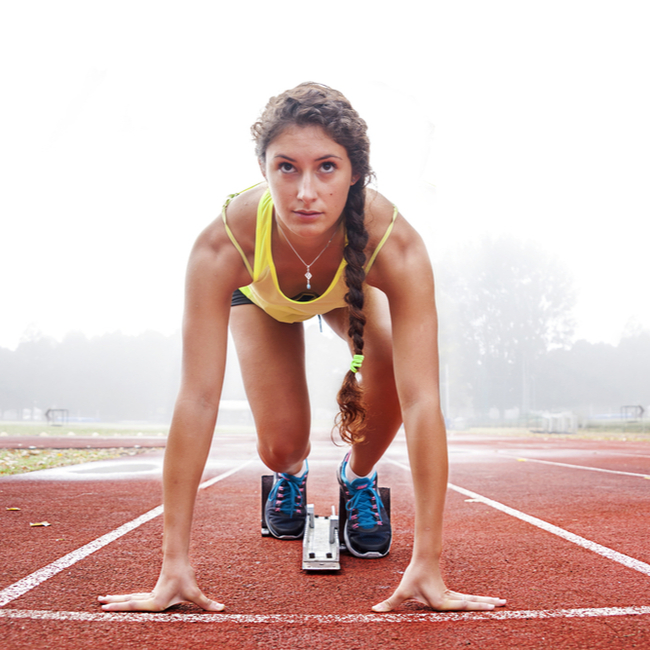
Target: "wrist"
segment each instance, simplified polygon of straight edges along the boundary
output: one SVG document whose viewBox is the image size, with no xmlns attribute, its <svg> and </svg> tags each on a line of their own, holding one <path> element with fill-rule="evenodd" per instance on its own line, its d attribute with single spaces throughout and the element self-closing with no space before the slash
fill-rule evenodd
<svg viewBox="0 0 650 650">
<path fill-rule="evenodd" d="M 442 552 L 442 541 L 441 536 L 428 527 L 420 531 L 416 531 L 413 547 L 412 555 L 414 559 L 439 562 Z"/>
<path fill-rule="evenodd" d="M 184 549 L 171 549 L 163 546 L 163 564 L 172 565 L 177 565 L 188 564 L 190 563 L 188 550 Z"/>
<path fill-rule="evenodd" d="M 176 577 L 186 575 L 193 572 L 193 569 L 189 561 L 189 558 L 180 558 L 174 559 L 168 558 L 164 558 L 161 566 L 160 577 L 164 576 L 168 579 L 173 579 Z"/>
</svg>

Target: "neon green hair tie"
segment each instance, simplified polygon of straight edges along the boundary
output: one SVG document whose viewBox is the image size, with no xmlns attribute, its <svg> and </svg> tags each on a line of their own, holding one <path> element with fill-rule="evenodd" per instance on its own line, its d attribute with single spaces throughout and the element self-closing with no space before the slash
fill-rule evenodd
<svg viewBox="0 0 650 650">
<path fill-rule="evenodd" d="M 363 355 L 354 355 L 351 363 L 350 368 L 351 372 L 355 373 L 361 368 L 364 357 Z"/>
</svg>

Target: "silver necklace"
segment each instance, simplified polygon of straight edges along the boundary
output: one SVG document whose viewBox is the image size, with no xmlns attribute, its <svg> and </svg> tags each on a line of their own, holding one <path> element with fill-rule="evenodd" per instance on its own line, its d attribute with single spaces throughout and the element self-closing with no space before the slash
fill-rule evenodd
<svg viewBox="0 0 650 650">
<path fill-rule="evenodd" d="M 338 226 L 335 230 L 332 236 L 325 246 L 311 263 L 307 264 L 296 250 L 284 232 L 276 216 L 276 222 L 279 230 L 282 234 L 284 238 L 300 261 L 306 266 L 306 272 L 304 275 L 307 280 L 306 290 L 310 290 L 311 286 L 310 281 L 313 276 L 310 271 L 310 267 L 317 261 L 329 246 L 338 230 Z"/>
</svg>

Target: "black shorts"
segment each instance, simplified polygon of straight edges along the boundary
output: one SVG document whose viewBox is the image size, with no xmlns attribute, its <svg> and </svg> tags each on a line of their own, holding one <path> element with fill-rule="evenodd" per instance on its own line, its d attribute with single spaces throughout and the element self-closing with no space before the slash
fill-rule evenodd
<svg viewBox="0 0 650 650">
<path fill-rule="evenodd" d="M 252 304 L 256 304 L 248 298 L 239 288 L 233 292 L 231 303 L 231 307 L 242 305 Z M 305 292 L 293 299 L 295 300 L 302 301 L 312 299 L 319 295 Z M 322 317 L 319 313 L 318 316 L 320 330 L 322 333 Z"/>
<path fill-rule="evenodd" d="M 248 304 L 256 304 L 248 298 L 239 288 L 233 292 L 231 303 L 231 307 Z M 319 297 L 319 295 L 313 292 L 308 292 L 306 291 L 292 298 L 292 300 L 300 302 L 307 302 Z"/>
<path fill-rule="evenodd" d="M 231 301 L 231 307 L 247 304 L 254 304 L 240 289 L 236 289 L 233 293 Z"/>
</svg>

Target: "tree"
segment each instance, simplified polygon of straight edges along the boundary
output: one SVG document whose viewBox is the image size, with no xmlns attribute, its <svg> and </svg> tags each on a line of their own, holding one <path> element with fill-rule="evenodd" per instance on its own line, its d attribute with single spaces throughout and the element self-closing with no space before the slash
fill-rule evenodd
<svg viewBox="0 0 650 650">
<path fill-rule="evenodd" d="M 120 333 L 107 334 L 90 340 L 80 333 L 68 334 L 61 343 L 40 335 L 23 340 L 14 352 L 0 349 L 0 415 L 5 411 L 15 412 L 20 419 L 24 410 L 37 408 L 44 412 L 50 407 L 68 408 L 71 416 L 109 420 L 143 420 L 160 421 L 170 418 L 180 376 L 180 337 L 176 335 L 169 337 L 153 332 L 146 332 L 137 336 L 126 336 Z"/>
<path fill-rule="evenodd" d="M 572 409 L 584 416 L 603 414 L 620 414 L 622 406 L 631 405 L 647 407 L 650 402 L 650 330 L 639 330 L 623 336 L 618 346 L 601 343 L 592 344 L 586 341 L 578 341 L 568 350 L 553 350 L 540 361 L 537 374 L 537 398 L 540 407 L 547 409 Z"/>
<path fill-rule="evenodd" d="M 470 406 L 483 412 L 495 407 L 501 410 L 517 406 L 526 413 L 534 404 L 534 386 L 532 379 L 536 362 L 547 350 L 568 344 L 573 330 L 572 309 L 576 301 L 571 278 L 559 260 L 534 243 L 521 241 L 510 237 L 492 238 L 486 237 L 478 242 L 465 245 L 455 255 L 449 256 L 438 272 L 438 285 L 441 319 L 441 349 L 444 363 L 449 364 L 452 404 L 460 408 Z"/>
</svg>

